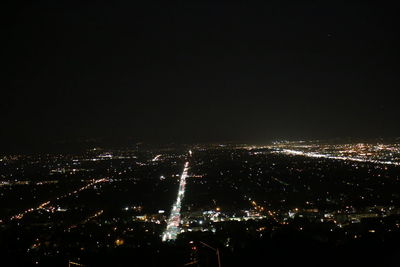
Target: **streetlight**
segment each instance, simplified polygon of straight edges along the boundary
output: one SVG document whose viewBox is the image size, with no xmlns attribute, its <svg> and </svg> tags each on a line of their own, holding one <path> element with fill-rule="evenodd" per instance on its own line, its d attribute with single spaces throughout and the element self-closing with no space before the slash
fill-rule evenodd
<svg viewBox="0 0 400 267">
<path fill-rule="evenodd" d="M 218 266 L 221 267 L 220 255 L 219 250 L 218 248 L 214 248 L 207 244 L 201 241 L 199 241 L 200 243 L 216 252 L 218 262 Z"/>
</svg>

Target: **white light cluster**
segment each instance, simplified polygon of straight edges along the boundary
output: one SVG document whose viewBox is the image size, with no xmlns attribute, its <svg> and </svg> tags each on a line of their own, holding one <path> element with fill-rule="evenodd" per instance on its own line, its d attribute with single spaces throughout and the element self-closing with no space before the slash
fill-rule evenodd
<svg viewBox="0 0 400 267">
<path fill-rule="evenodd" d="M 323 158 L 340 160 L 351 161 L 361 162 L 372 163 L 377 164 L 392 165 L 400 166 L 400 162 L 391 161 L 375 160 L 371 159 L 351 157 L 345 156 L 335 156 L 328 154 L 323 154 L 312 152 L 307 152 L 289 149 L 280 149 L 282 150 L 278 150 L 274 151 L 277 153 L 281 153 L 291 155 L 297 155 L 316 158 Z"/>
<path fill-rule="evenodd" d="M 176 201 L 173 205 L 171 211 L 170 216 L 167 222 L 167 227 L 162 236 L 162 241 L 173 240 L 177 238 L 178 233 L 180 233 L 180 227 L 179 227 L 181 215 L 180 213 L 182 200 L 184 196 L 186 181 L 187 175 L 188 177 L 189 162 L 186 162 L 184 168 L 183 172 L 180 179 L 179 188 L 177 197 Z"/>
</svg>

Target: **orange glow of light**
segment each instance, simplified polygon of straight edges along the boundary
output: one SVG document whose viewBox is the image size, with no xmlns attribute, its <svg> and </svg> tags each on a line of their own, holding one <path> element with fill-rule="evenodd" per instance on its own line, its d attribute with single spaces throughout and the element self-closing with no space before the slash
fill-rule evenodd
<svg viewBox="0 0 400 267">
<path fill-rule="evenodd" d="M 115 245 L 120 246 L 124 244 L 124 240 L 122 239 L 116 239 L 115 241 Z"/>
</svg>

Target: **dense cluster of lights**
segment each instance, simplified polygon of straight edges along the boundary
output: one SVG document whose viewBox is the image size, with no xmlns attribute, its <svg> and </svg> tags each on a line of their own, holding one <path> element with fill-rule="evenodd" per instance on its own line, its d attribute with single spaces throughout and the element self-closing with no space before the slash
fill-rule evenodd
<svg viewBox="0 0 400 267">
<path fill-rule="evenodd" d="M 183 172 L 180 179 L 179 188 L 176 202 L 174 203 L 171 211 L 170 216 L 167 222 L 167 227 L 162 236 L 162 241 L 172 240 L 176 239 L 178 234 L 180 231 L 179 227 L 181 218 L 180 209 L 181 211 L 181 203 L 184 196 L 186 181 L 187 175 L 188 177 L 189 162 L 186 162 L 184 168 Z"/>
<path fill-rule="evenodd" d="M 283 153 L 289 155 L 297 155 L 310 157 L 319 158 L 323 158 L 339 160 L 352 161 L 369 163 L 380 164 L 391 165 L 395 165 L 400 166 L 400 162 L 391 161 L 377 160 L 365 158 L 360 158 L 349 156 L 335 156 L 331 154 L 324 154 L 313 152 L 306 152 L 297 150 L 289 149 L 283 149 L 275 151 L 278 153 Z"/>
<path fill-rule="evenodd" d="M 180 233 L 202 231 L 222 234 L 231 224 L 257 227 L 245 228 L 248 232 L 261 237 L 265 232 L 279 230 L 281 225 L 295 225 L 302 232 L 306 222 L 329 224 L 331 231 L 343 229 L 352 238 L 361 238 L 361 233 L 349 229 L 362 224 L 365 219 L 379 221 L 390 231 L 400 229 L 400 223 L 386 225 L 385 217 L 400 214 L 398 190 L 390 190 L 392 195 L 381 193 L 375 185 L 386 190 L 400 180 L 397 169 L 400 164 L 400 144 L 324 144 L 320 142 L 297 142 L 278 142 L 268 146 L 226 145 L 197 146 L 195 156 L 188 162 L 182 161 L 193 155 L 190 150 L 188 155 L 172 150 L 150 150 L 133 157 L 132 150 L 99 154 L 88 153 L 79 156 L 57 157 L 31 163 L 42 167 L 46 172 L 37 179 L 28 180 L 28 167 L 9 168 L 12 172 L 1 175 L 4 180 L 0 184 L 5 196 L 21 187 L 23 192 L 34 192 L 33 199 L 39 199 L 37 206 L 13 216 L 11 220 L 25 219 L 16 222 L 0 221 L 3 228 L 7 229 L 6 223 L 20 227 L 27 227 L 36 233 L 37 239 L 29 237 L 29 246 L 24 247 L 34 257 L 56 256 L 60 252 L 69 253 L 70 239 L 60 240 L 56 234 L 64 230 L 63 235 L 73 238 L 75 246 L 82 252 L 123 246 L 131 249 L 155 245 L 146 238 L 156 237 L 165 241 L 179 239 Z M 173 203 L 170 214 L 165 213 L 165 203 L 148 203 L 139 196 L 135 196 L 135 204 L 124 202 L 130 197 L 118 199 L 120 194 L 132 194 L 149 193 L 144 189 L 155 188 L 154 192 L 170 192 L 179 182 L 177 197 L 171 198 Z M 57 191 L 49 186 L 52 194 L 40 198 L 45 186 L 31 191 L 25 190 L 28 186 L 56 184 Z M 103 201 L 86 204 L 85 200 L 99 195 L 116 205 L 104 205 Z M 80 172 L 95 171 L 94 176 L 101 172 L 108 179 L 86 180 L 89 175 Z M 338 178 L 328 173 L 331 168 L 339 168 L 350 173 Z M 382 231 L 378 228 L 366 228 L 367 232 L 377 235 Z M 33 211 L 35 223 L 23 217 Z M 29 200 L 21 195 L 20 199 L 15 198 L 11 204 Z M 221 241 L 226 247 L 231 246 L 229 236 L 225 242 Z M 185 188 L 189 177 L 193 185 Z M 82 190 L 85 197 L 78 201 Z M 60 193 L 63 185 L 69 188 Z M 89 190 L 97 191 L 86 195 Z M 128 158 L 140 160 L 119 160 Z M 187 194 L 194 196 L 187 200 Z M 102 182 L 111 183 L 106 187 Z M 103 161 L 94 163 L 85 161 Z M 373 205 L 376 199 L 379 205 Z M 69 179 L 69 175 L 77 175 Z M 331 189 L 330 185 L 338 185 Z M 59 213 L 68 210 L 66 214 Z"/>
<path fill-rule="evenodd" d="M 276 153 L 280 153 L 288 155 L 296 155 L 317 158 L 322 158 L 349 161 L 378 164 L 400 166 L 400 144 L 395 143 L 393 144 L 368 143 L 346 144 L 325 144 L 318 141 L 310 142 L 300 141 L 302 142 L 277 142 L 268 148 L 275 150 L 273 151 Z"/>
</svg>

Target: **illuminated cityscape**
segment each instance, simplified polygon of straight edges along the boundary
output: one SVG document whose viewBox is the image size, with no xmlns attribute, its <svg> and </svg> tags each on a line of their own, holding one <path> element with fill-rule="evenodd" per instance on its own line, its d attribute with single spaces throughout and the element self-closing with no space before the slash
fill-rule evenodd
<svg viewBox="0 0 400 267">
<path fill-rule="evenodd" d="M 157 266 L 163 263 L 179 266 L 187 263 L 210 266 L 217 264 L 216 250 L 221 266 L 240 266 L 250 255 L 254 261 L 261 259 L 247 249 L 269 249 L 274 252 L 273 261 L 279 261 L 282 241 L 288 246 L 282 251 L 291 252 L 298 244 L 305 249 L 316 249 L 315 246 L 330 247 L 325 253 L 337 253 L 338 260 L 349 255 L 338 252 L 351 245 L 350 251 L 357 253 L 357 243 L 364 242 L 380 256 L 385 247 L 388 257 L 378 256 L 369 260 L 385 263 L 392 261 L 390 257 L 399 247 L 394 242 L 400 234 L 400 198 L 399 143 L 332 143 L 319 141 L 293 142 L 280 141 L 265 145 L 221 144 L 123 148 L 115 149 L 95 148 L 75 153 L 59 154 L 1 155 L 1 201 L 9 204 L 1 207 L 1 242 L 3 251 L 18 258 L 14 259 L 20 266 L 62 266 L 70 262 L 88 266 L 106 266 L 112 262 L 122 266 L 132 254 L 138 260 Z M 305 258 L 298 254 L 298 262 L 304 262 Z M 350 258 L 350 262 L 360 260 L 356 257 Z"/>
<path fill-rule="evenodd" d="M 219 0 L 161 1 L 156 0 L 136 1 L 119 0 L 103 1 L 7 1 L 2 7 L 2 63 L 0 123 L 0 267 L 129 267 L 133 266 L 174 267 L 298 267 L 400 267 L 400 116 L 399 92 L 400 84 L 400 16 L 396 2 L 376 1 L 244 1 Z"/>
</svg>

